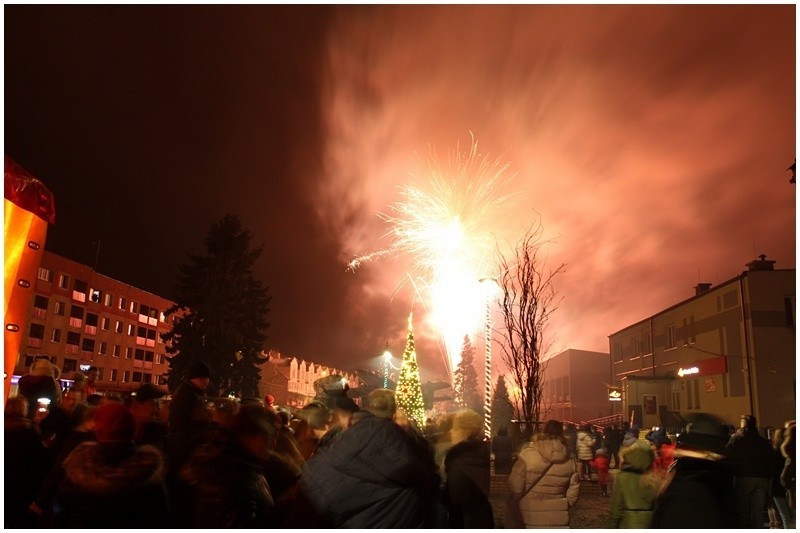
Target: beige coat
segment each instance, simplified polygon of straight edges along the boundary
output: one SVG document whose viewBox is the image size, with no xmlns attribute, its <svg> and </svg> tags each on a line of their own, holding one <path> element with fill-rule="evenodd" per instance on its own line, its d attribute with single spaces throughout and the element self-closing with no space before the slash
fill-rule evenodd
<svg viewBox="0 0 800 533">
<path fill-rule="evenodd" d="M 519 509 L 526 527 L 569 527 L 569 507 L 576 503 L 579 495 L 579 478 L 575 461 L 570 458 L 568 449 L 562 440 L 546 438 L 542 435 L 536 435 L 533 440 L 522 449 L 508 479 L 508 486 L 513 496 L 522 497 L 519 501 Z M 535 483 L 534 487 L 523 496 L 522 495 Z M 553 465 L 544 473 L 549 463 Z"/>
</svg>

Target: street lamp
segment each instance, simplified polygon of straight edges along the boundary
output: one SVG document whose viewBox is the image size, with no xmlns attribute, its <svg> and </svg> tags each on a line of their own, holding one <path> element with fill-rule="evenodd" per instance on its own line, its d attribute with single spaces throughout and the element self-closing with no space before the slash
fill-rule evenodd
<svg viewBox="0 0 800 533">
<path fill-rule="evenodd" d="M 491 319 L 491 305 L 494 297 L 499 286 L 496 279 L 492 278 L 483 278 L 478 281 L 484 289 L 485 297 L 485 382 L 484 409 L 484 434 L 487 439 L 491 439 L 491 395 L 492 377 L 491 358 L 492 354 L 491 347 L 491 332 L 492 328 Z"/>
</svg>

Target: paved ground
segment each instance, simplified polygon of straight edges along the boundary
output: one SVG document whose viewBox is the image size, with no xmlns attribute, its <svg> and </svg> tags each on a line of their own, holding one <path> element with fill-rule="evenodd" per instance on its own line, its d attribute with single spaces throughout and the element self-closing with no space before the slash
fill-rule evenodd
<svg viewBox="0 0 800 533">
<path fill-rule="evenodd" d="M 582 482 L 579 499 L 576 505 L 570 510 L 571 528 L 576 529 L 608 529 L 609 505 L 610 498 L 600 496 L 599 484 L 592 482 Z M 496 528 L 505 528 L 504 520 L 506 513 L 506 505 L 507 491 L 494 490 L 490 495 L 492 505 L 495 518 Z M 493 476 L 493 488 L 501 487 L 500 476 Z M 612 489 L 614 475 L 618 470 L 612 470 L 610 475 L 609 494 Z"/>
</svg>

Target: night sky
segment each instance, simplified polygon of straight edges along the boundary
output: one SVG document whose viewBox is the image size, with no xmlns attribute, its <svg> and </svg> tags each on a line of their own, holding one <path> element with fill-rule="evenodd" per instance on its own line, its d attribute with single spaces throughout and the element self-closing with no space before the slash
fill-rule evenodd
<svg viewBox="0 0 800 533">
<path fill-rule="evenodd" d="M 227 213 L 237 214 L 265 250 L 255 272 L 272 297 L 267 349 L 347 369 L 375 367 L 387 340 L 396 356 L 402 352 L 413 294 L 397 288 L 409 266 L 401 260 L 377 261 L 350 272 L 346 263 L 355 256 L 385 246 L 386 225 L 376 214 L 398 200 L 398 186 L 411 180 L 410 168 L 432 149 L 445 155 L 476 140 L 482 154 L 509 162 L 519 200 L 498 225 L 500 238 L 514 239 L 537 214 L 550 240 L 549 261 L 567 264 L 556 285 L 564 300 L 551 325 L 554 349 L 608 350 L 607 335 L 692 295 L 697 282 L 721 283 L 737 275 L 761 252 L 782 268 L 795 268 L 795 186 L 788 183 L 796 145 L 796 6 L 725 5 L 705 6 L 337 6 L 4 6 L 5 153 L 49 186 L 56 200 L 56 223 L 48 229 L 47 249 L 92 266 L 100 240 L 98 272 L 169 298 L 186 252 L 201 253 L 209 227 Z M 440 343 L 426 325 L 424 308 L 415 303 L 415 328 L 423 381 L 444 375 Z"/>
</svg>

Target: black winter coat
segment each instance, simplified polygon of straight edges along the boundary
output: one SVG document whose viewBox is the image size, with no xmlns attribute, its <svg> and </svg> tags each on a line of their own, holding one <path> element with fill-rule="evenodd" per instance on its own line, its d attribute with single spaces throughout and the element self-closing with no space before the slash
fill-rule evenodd
<svg viewBox="0 0 800 533">
<path fill-rule="evenodd" d="M 44 447 L 39 434 L 31 421 L 23 417 L 6 417 L 4 421 L 4 479 L 5 493 L 4 516 L 4 528 L 28 528 L 34 526 L 33 517 L 28 511 L 29 504 L 34 501 L 37 491 L 49 469 L 49 457 Z"/>
<path fill-rule="evenodd" d="M 736 477 L 771 478 L 774 474 L 776 467 L 774 450 L 769 440 L 762 437 L 755 431 L 745 431 L 744 433 L 733 436 L 726 447 L 729 456 L 737 460 L 738 464 L 735 473 Z"/>
<path fill-rule="evenodd" d="M 726 460 L 716 461 L 690 457 L 679 457 L 669 468 L 667 484 L 657 499 L 651 528 L 680 529 L 726 529 L 739 527 L 739 517 L 734 486 L 734 465 Z"/>
<path fill-rule="evenodd" d="M 490 479 L 490 454 L 488 444 L 476 439 L 471 439 L 454 445 L 448 452 L 444 461 L 446 477 L 445 489 L 449 505 L 448 522 L 450 528 L 485 529 L 494 527 L 494 520 L 491 505 L 488 498 Z"/>
<path fill-rule="evenodd" d="M 163 479 L 165 460 L 158 450 L 149 446 L 134 448 L 133 444 L 102 444 L 95 442 L 85 442 L 74 449 L 63 463 L 65 477 L 60 484 L 55 497 L 54 514 L 59 528 L 98 528 L 107 529 L 130 528 L 158 528 L 169 527 L 170 514 Z"/>
<path fill-rule="evenodd" d="M 300 484 L 301 493 L 288 525 L 292 527 L 335 527 L 364 529 L 385 528 L 423 528 L 432 511 L 439 481 L 431 466 L 431 458 L 420 457 L 422 451 L 402 428 L 390 420 L 376 417 L 366 412 L 361 412 L 358 420 L 331 445 L 318 450 L 305 465 Z"/>
</svg>

